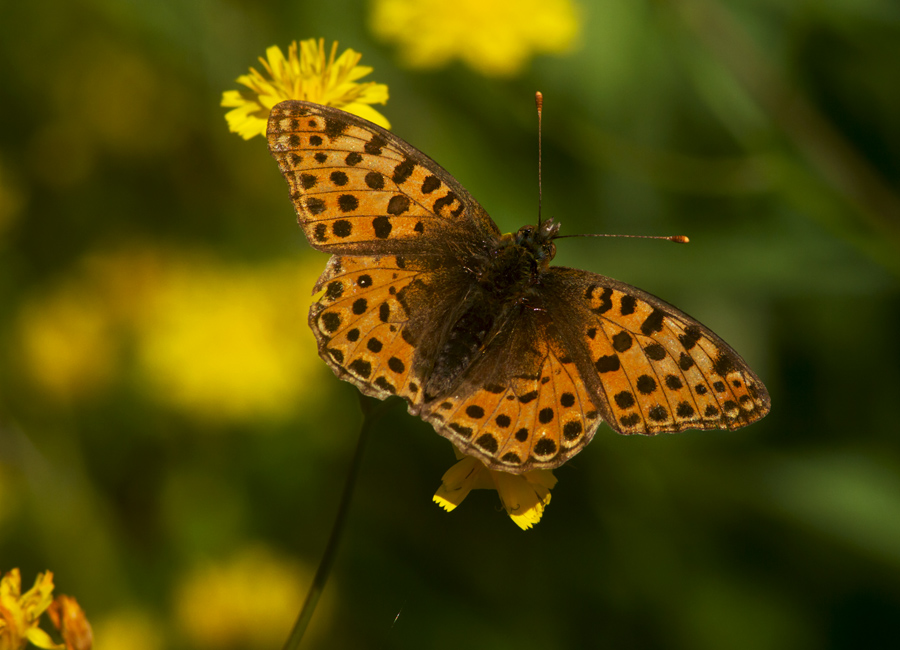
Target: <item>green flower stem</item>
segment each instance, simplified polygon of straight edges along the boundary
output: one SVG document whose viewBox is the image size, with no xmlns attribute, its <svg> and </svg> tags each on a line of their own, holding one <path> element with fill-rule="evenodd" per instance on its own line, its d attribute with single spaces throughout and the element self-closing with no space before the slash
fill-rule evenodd
<svg viewBox="0 0 900 650">
<path fill-rule="evenodd" d="M 359 399 L 363 417 L 359 437 L 344 487 L 335 521 L 329 539 L 304 603 L 283 650 L 297 650 L 311 620 L 320 597 L 327 582 L 344 526 L 348 515 L 356 480 L 358 476 L 364 449 L 371 428 L 383 413 L 394 405 L 395 400 L 381 401 L 359 394 Z"/>
</svg>

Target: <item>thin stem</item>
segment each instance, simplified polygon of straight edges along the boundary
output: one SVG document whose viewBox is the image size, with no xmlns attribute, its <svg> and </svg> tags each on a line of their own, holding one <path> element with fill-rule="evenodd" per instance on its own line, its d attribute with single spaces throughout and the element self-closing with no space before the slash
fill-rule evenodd
<svg viewBox="0 0 900 650">
<path fill-rule="evenodd" d="M 371 428 L 381 415 L 393 405 L 393 400 L 383 402 L 364 396 L 360 392 L 359 396 L 363 419 L 355 451 L 347 476 L 336 517 L 329 539 L 304 603 L 283 650 L 297 650 L 311 620 L 320 597 L 325 587 L 336 556 L 337 549 L 348 514 L 356 481 L 361 464 L 364 448 Z"/>
</svg>

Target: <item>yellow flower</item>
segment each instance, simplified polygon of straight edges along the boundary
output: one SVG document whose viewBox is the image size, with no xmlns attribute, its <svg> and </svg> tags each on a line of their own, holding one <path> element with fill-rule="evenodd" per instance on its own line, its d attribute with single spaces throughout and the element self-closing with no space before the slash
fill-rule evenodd
<svg viewBox="0 0 900 650">
<path fill-rule="evenodd" d="M 265 265 L 235 265 L 194 253 L 130 246 L 117 251 L 90 255 L 56 287 L 28 302 L 17 316 L 15 355 L 23 371 L 45 395 L 63 403 L 85 399 L 131 379 L 126 373 L 136 373 L 137 385 L 151 398 L 213 424 L 262 419 L 278 420 L 296 413 L 298 407 L 318 402 L 328 386 L 317 379 L 329 373 L 318 357 L 315 341 L 307 327 L 301 327 L 312 300 L 308 293 L 321 269 L 321 259 L 311 257 L 302 264 L 273 262 Z M 11 497 L 0 501 L 0 519 L 17 502 Z M 0 472 L 0 496 L 6 484 Z"/>
<path fill-rule="evenodd" d="M 59 630 L 65 643 L 66 650 L 91 650 L 93 643 L 93 636 L 91 626 L 87 620 L 82 609 L 75 599 L 66 595 L 59 595 L 48 608 L 48 613 L 54 626 Z"/>
<path fill-rule="evenodd" d="M 141 610 L 128 608 L 115 611 L 98 621 L 95 626 L 97 640 L 94 646 L 95 650 L 163 650 L 168 647 L 165 637 L 166 628 L 161 621 L 155 619 L 149 614 Z"/>
<path fill-rule="evenodd" d="M 456 508 L 465 498 L 472 489 L 496 489 L 503 505 L 509 515 L 520 528 L 527 530 L 540 521 L 544 511 L 551 498 L 550 491 L 555 485 L 557 481 L 551 470 L 532 470 L 519 475 L 498 471 L 490 470 L 479 460 L 470 456 L 465 456 L 453 447 L 459 461 L 442 476 L 442 483 L 432 499 L 448 512 Z"/>
<path fill-rule="evenodd" d="M 19 343 L 18 353 L 27 372 L 36 383 L 50 395 L 63 402 L 76 400 L 89 395 L 106 386 L 114 373 L 117 349 L 113 325 L 102 301 L 92 289 L 77 282 L 67 282 L 49 296 L 33 300 L 25 305 L 18 318 Z"/>
<path fill-rule="evenodd" d="M 298 268 L 295 264 L 274 264 L 263 267 L 240 267 L 205 259 L 186 257 L 165 262 L 156 290 L 146 298 L 148 308 L 135 323 L 137 361 L 148 391 L 160 400 L 212 423 L 285 417 L 296 411 L 298 403 L 314 403 L 321 395 L 325 385 L 319 380 L 324 369 L 317 356 L 315 342 L 304 324 L 310 299 L 305 297 L 314 281 L 319 261 Z"/>
<path fill-rule="evenodd" d="M 55 644 L 46 632 L 37 627 L 41 615 L 51 605 L 53 588 L 52 573 L 48 571 L 37 576 L 34 586 L 26 594 L 21 594 L 21 577 L 18 569 L 14 568 L 5 575 L 0 582 L 0 650 L 21 650 L 29 643 L 41 648 L 62 650 L 65 646 Z"/>
<path fill-rule="evenodd" d="M 277 648 L 287 636 L 304 596 L 305 587 L 312 581 L 312 572 L 306 567 L 290 559 L 282 557 L 265 547 L 253 545 L 244 549 L 235 556 L 222 562 L 205 562 L 189 572 L 175 594 L 175 609 L 179 626 L 192 647 L 210 650 L 234 648 Z M 331 600 L 334 596 L 333 591 L 324 598 L 312 629 L 317 636 L 328 625 L 333 607 Z"/>
<path fill-rule="evenodd" d="M 371 67 L 357 65 L 363 55 L 349 48 L 336 58 L 338 43 L 334 42 L 327 59 L 323 39 L 310 39 L 299 42 L 295 41 L 290 45 L 287 59 L 277 45 L 267 49 L 267 59 L 259 59 L 265 69 L 265 75 L 252 68 L 249 75 L 241 75 L 236 81 L 250 90 L 224 91 L 221 106 L 234 108 L 225 115 L 230 130 L 248 139 L 256 135 L 265 135 L 269 111 L 279 102 L 289 99 L 298 99 L 336 107 L 369 120 L 385 128 L 391 128 L 388 120 L 370 105 L 376 103 L 385 104 L 388 98 L 388 86 L 370 81 L 361 83 L 356 81 L 372 72 Z"/>
<path fill-rule="evenodd" d="M 384 40 L 397 42 L 401 49 L 401 56 L 409 66 L 421 68 L 433 68 L 444 65 L 454 58 L 459 58 L 476 70 L 487 76 L 508 76 L 519 72 L 534 53 L 560 53 L 571 46 L 578 33 L 578 13 L 571 0 L 456 0 L 451 3 L 440 0 L 374 0 L 370 23 L 374 32 Z"/>
</svg>

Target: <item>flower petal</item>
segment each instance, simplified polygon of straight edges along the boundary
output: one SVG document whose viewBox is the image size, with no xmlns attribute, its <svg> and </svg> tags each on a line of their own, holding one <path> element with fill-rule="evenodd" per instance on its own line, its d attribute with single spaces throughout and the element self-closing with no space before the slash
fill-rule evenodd
<svg viewBox="0 0 900 650">
<path fill-rule="evenodd" d="M 449 512 L 456 508 L 465 498 L 471 490 L 482 486 L 478 484 L 480 472 L 487 470 L 482 463 L 473 457 L 465 457 L 450 468 L 442 477 L 442 483 L 433 497 L 433 501 Z"/>
<path fill-rule="evenodd" d="M 37 627 L 30 628 L 25 636 L 29 642 L 35 646 L 49 650 L 65 650 L 65 644 L 56 644 L 46 632 Z"/>
<path fill-rule="evenodd" d="M 368 105 L 375 103 L 385 103 L 388 97 L 387 86 L 370 82 L 356 82 L 372 72 L 372 67 L 358 65 L 362 55 L 349 48 L 337 57 L 337 42 L 333 43 L 330 52 L 326 57 L 324 39 L 309 39 L 299 42 L 295 41 L 289 46 L 287 58 L 277 45 L 267 48 L 265 58 L 259 58 L 264 72 L 251 68 L 249 74 L 238 77 L 237 81 L 251 92 L 225 91 L 220 105 L 235 109 L 225 115 L 230 130 L 247 139 L 257 135 L 265 135 L 268 114 L 274 105 L 288 99 L 298 99 L 337 107 L 370 120 L 388 129 L 390 125 L 386 118 Z"/>
<path fill-rule="evenodd" d="M 523 475 L 514 475 L 502 472 L 491 472 L 502 502 L 509 515 L 520 528 L 527 530 L 540 521 L 546 506 L 550 501 L 551 495 L 548 487 L 541 483 L 532 483 L 527 476 L 530 472 Z"/>
</svg>

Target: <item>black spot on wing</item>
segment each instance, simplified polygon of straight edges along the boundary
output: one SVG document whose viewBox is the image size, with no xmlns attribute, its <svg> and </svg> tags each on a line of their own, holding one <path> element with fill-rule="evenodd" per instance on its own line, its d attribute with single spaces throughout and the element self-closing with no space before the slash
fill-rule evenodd
<svg viewBox="0 0 900 650">
<path fill-rule="evenodd" d="M 599 373 L 613 372 L 619 370 L 621 366 L 619 358 L 616 354 L 608 355 L 602 356 L 596 361 L 595 366 Z"/>
<path fill-rule="evenodd" d="M 685 350 L 691 350 L 702 337 L 702 333 L 699 327 L 695 325 L 689 325 L 681 335 L 679 335 L 679 341 Z"/>
<path fill-rule="evenodd" d="M 305 206 L 307 210 L 311 215 L 315 216 L 325 211 L 327 207 L 325 203 L 322 199 L 315 197 L 306 197 L 305 202 Z"/>
<path fill-rule="evenodd" d="M 367 186 L 368 187 L 373 190 L 380 190 L 384 188 L 384 176 L 376 171 L 371 171 L 366 174 L 364 180 Z"/>
<path fill-rule="evenodd" d="M 382 154 L 383 147 L 387 146 L 387 141 L 383 135 L 375 133 L 364 146 L 364 151 L 369 154 L 377 156 Z"/>
<path fill-rule="evenodd" d="M 332 183 L 339 187 L 345 186 L 350 181 L 346 173 L 342 171 L 333 171 L 330 175 L 330 179 Z"/>
<path fill-rule="evenodd" d="M 667 314 L 658 308 L 654 308 L 641 325 L 641 331 L 646 337 L 662 330 L 663 326 L 663 320 Z"/>
<path fill-rule="evenodd" d="M 324 132 L 327 137 L 332 140 L 342 134 L 349 124 L 346 122 L 329 117 L 324 118 L 325 125 Z"/>
<path fill-rule="evenodd" d="M 441 187 L 441 182 L 437 177 L 433 175 L 428 175 L 422 183 L 421 190 L 423 194 L 429 194 Z"/>
<path fill-rule="evenodd" d="M 603 314 L 612 309 L 612 302 L 611 298 L 612 294 L 612 288 L 606 287 L 600 295 L 600 303 L 597 307 L 593 309 L 593 312 L 597 314 Z"/>
<path fill-rule="evenodd" d="M 619 332 L 612 337 L 612 344 L 615 351 L 621 353 L 627 351 L 631 346 L 633 342 L 633 339 L 629 333 L 623 330 Z"/>
<path fill-rule="evenodd" d="M 389 218 L 385 216 L 378 216 L 373 219 L 372 223 L 375 236 L 380 239 L 385 239 L 389 237 L 392 230 L 392 225 Z"/>
<path fill-rule="evenodd" d="M 395 215 L 399 215 L 405 213 L 410 209 L 411 201 L 406 195 L 394 195 L 389 201 L 387 208 L 388 214 Z"/>
<path fill-rule="evenodd" d="M 335 236 L 345 238 L 349 236 L 352 232 L 352 223 L 349 221 L 341 219 L 336 221 L 332 225 L 332 231 Z"/>
<path fill-rule="evenodd" d="M 416 164 L 413 160 L 407 157 L 394 168 L 392 179 L 398 185 L 406 181 L 414 171 Z"/>
</svg>

